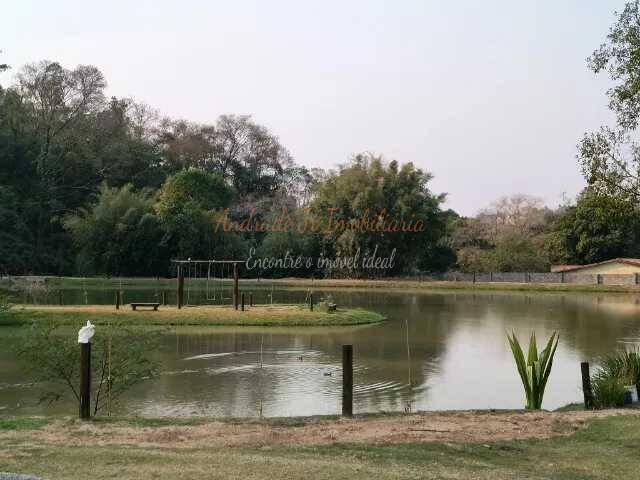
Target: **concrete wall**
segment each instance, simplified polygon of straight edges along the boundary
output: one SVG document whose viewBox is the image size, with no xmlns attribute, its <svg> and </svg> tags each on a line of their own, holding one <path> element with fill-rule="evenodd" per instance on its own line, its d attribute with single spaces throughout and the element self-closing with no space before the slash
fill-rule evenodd
<svg viewBox="0 0 640 480">
<path fill-rule="evenodd" d="M 469 282 L 484 283 L 495 283 L 499 282 L 518 283 L 557 283 L 578 284 L 587 285 L 591 284 L 614 285 L 640 285 L 640 272 L 621 274 L 608 273 L 608 274 L 585 273 L 581 272 L 509 272 L 475 273 L 463 273 L 449 272 L 438 278 L 434 277 L 424 278 L 424 280 L 440 280 Z"/>
</svg>

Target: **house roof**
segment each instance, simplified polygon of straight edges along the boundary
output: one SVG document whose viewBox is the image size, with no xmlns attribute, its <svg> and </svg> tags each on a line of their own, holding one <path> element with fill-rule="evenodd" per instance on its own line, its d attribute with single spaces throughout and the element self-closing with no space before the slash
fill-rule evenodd
<svg viewBox="0 0 640 480">
<path fill-rule="evenodd" d="M 606 264 L 617 263 L 632 265 L 640 267 L 640 259 L 636 258 L 616 258 L 608 260 L 591 264 L 583 265 L 555 265 L 551 267 L 551 272 L 565 272 L 576 271 L 592 267 Z"/>
</svg>

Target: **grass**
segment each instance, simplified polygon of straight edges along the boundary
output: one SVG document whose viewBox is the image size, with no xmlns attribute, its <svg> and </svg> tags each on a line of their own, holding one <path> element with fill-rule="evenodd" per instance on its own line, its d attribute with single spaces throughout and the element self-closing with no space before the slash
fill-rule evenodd
<svg viewBox="0 0 640 480">
<path fill-rule="evenodd" d="M 0 444 L 0 471 L 28 473 L 61 480 L 76 480 L 90 478 L 96 480 L 114 478 L 143 480 L 159 478 L 206 479 L 242 478 L 263 479 L 283 478 L 298 479 L 393 479 L 406 478 L 489 479 L 493 480 L 522 479 L 594 480 L 601 479 L 638 478 L 638 455 L 640 438 L 640 416 L 612 416 L 590 421 L 587 427 L 567 436 L 520 441 L 470 444 L 466 443 L 335 444 L 317 446 L 205 447 L 201 448 L 157 447 L 145 445 L 85 445 L 80 441 L 73 445 L 46 444 L 12 437 Z"/>
<path fill-rule="evenodd" d="M 273 285 L 284 288 L 324 289 L 347 288 L 372 288 L 422 290 L 464 290 L 487 291 L 531 291 L 554 292 L 607 292 L 636 293 L 640 292 L 640 286 L 634 285 L 597 285 L 583 284 L 520 283 L 500 282 L 483 283 L 443 281 L 421 281 L 413 279 L 394 279 L 372 280 L 344 279 L 309 279 L 285 278 L 283 279 L 263 279 L 259 281 L 255 279 L 240 280 L 243 287 L 252 289 L 269 288 Z M 47 277 L 47 285 L 53 288 L 58 288 L 115 289 L 120 288 L 175 289 L 175 279 L 133 278 L 112 278 L 92 277 L 88 278 L 70 277 Z M 200 279 L 193 282 L 204 288 L 206 283 L 206 279 Z"/>
<path fill-rule="evenodd" d="M 336 312 L 328 313 L 316 310 L 312 312 L 306 307 L 295 305 L 262 305 L 249 308 L 245 311 L 237 311 L 229 306 L 206 306 L 178 309 L 172 306 L 161 306 L 159 311 L 142 310 L 134 311 L 127 305 L 121 306 L 120 310 L 115 310 L 115 306 L 101 305 L 75 306 L 25 306 L 14 306 L 3 322 L 7 324 L 25 324 L 33 320 L 52 321 L 62 325 L 77 325 L 90 320 L 95 324 L 119 321 L 124 321 L 128 324 L 138 326 L 348 326 L 375 323 L 385 320 L 384 316 L 368 310 L 339 308 Z"/>
<path fill-rule="evenodd" d="M 49 423 L 50 419 L 43 417 L 12 417 L 10 418 L 0 418 L 0 431 L 17 430 L 35 430 L 41 428 Z"/>
</svg>

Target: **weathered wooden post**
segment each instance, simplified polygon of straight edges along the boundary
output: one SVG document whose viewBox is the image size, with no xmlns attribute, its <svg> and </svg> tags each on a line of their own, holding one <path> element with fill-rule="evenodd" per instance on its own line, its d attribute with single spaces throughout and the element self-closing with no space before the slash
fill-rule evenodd
<svg viewBox="0 0 640 480">
<path fill-rule="evenodd" d="M 177 309 L 181 309 L 183 305 L 184 285 L 184 278 L 183 274 L 182 265 L 178 263 L 177 272 Z"/>
<path fill-rule="evenodd" d="M 251 291 L 249 294 L 249 306 L 252 307 L 253 307 L 253 294 Z"/>
<path fill-rule="evenodd" d="M 311 291 L 310 296 L 310 300 L 309 304 L 310 310 L 312 313 L 314 310 L 314 301 L 313 294 Z"/>
<path fill-rule="evenodd" d="M 603 284 L 603 278 L 602 274 L 596 274 L 596 284 L 600 285 Z"/>
<path fill-rule="evenodd" d="M 63 296 L 63 292 L 61 289 L 59 292 L 59 305 L 64 305 Z"/>
<path fill-rule="evenodd" d="M 162 291 L 162 296 L 161 294 L 162 300 L 162 305 L 165 306 L 167 305 L 167 293 L 166 291 Z"/>
<path fill-rule="evenodd" d="M 476 273 L 474 270 L 473 275 L 473 282 L 475 285 L 476 281 Z"/>
<path fill-rule="evenodd" d="M 90 419 L 91 415 L 90 407 L 91 405 L 91 339 L 95 331 L 95 327 L 88 321 L 86 326 L 81 328 L 78 333 L 78 342 L 80 345 L 80 396 L 79 415 L 81 419 L 86 420 Z"/>
<path fill-rule="evenodd" d="M 238 310 L 239 291 L 238 268 L 237 263 L 234 262 L 233 265 L 234 284 L 233 291 L 233 298 L 234 310 Z"/>
<path fill-rule="evenodd" d="M 115 309 L 118 310 L 119 310 L 120 306 L 120 291 L 116 290 L 115 293 Z"/>
<path fill-rule="evenodd" d="M 582 385 L 583 389 L 584 401 L 585 409 L 591 409 L 594 407 L 593 403 L 593 395 L 590 377 L 589 364 L 588 362 L 582 362 L 581 365 Z"/>
<path fill-rule="evenodd" d="M 243 291 L 241 294 L 241 311 L 244 311 L 245 309 L 245 294 Z"/>
<path fill-rule="evenodd" d="M 352 417 L 353 413 L 353 345 L 343 345 L 342 360 L 343 380 L 342 403 L 342 416 Z"/>
</svg>

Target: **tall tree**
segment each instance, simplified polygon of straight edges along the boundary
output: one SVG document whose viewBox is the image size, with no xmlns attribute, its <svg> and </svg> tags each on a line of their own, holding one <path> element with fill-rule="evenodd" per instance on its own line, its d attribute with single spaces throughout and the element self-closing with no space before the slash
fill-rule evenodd
<svg viewBox="0 0 640 480">
<path fill-rule="evenodd" d="M 606 40 L 593 54 L 588 60 L 589 67 L 596 73 L 607 72 L 613 82 L 613 86 L 608 92 L 610 108 L 617 116 L 617 127 L 603 127 L 598 131 L 585 134 L 579 145 L 579 155 L 584 175 L 591 190 L 606 195 L 613 195 L 622 197 L 640 206 L 640 146 L 637 142 L 636 130 L 640 116 L 640 9 L 638 0 L 626 2 L 623 12 L 617 14 L 617 21 L 610 30 Z"/>
</svg>

